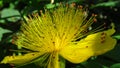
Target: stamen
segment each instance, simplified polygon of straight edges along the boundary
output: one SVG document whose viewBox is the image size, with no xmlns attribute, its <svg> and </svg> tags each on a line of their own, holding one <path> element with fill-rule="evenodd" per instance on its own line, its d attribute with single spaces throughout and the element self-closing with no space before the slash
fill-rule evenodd
<svg viewBox="0 0 120 68">
<path fill-rule="evenodd" d="M 18 39 L 17 36 L 13 36 L 12 40 L 12 44 L 15 44 L 15 40 Z"/>
<path fill-rule="evenodd" d="M 100 28 L 102 27 L 106 24 L 105 23 L 101 25 L 93 30 L 92 30 L 89 32 L 95 33 L 105 29 L 106 28 Z"/>
<path fill-rule="evenodd" d="M 94 22 L 97 22 L 97 19 L 95 17 Z"/>
<path fill-rule="evenodd" d="M 29 13 L 28 17 L 31 21 L 32 19 L 32 18 L 30 14 Z"/>
<path fill-rule="evenodd" d="M 93 33 L 99 32 L 99 31 L 104 30 L 105 28 L 100 28 L 104 26 L 105 24 L 100 25 L 100 26 L 90 31 L 85 33 L 81 33 L 77 36 L 77 38 L 73 39 L 76 40 L 84 37 L 88 35 Z M 85 28 L 84 28 L 85 29 Z M 85 31 L 85 30 L 84 30 Z M 82 31 L 81 32 L 82 32 Z"/>
<path fill-rule="evenodd" d="M 73 2 L 70 6 L 73 7 L 77 6 L 75 5 L 77 4 Z"/>
<path fill-rule="evenodd" d="M 82 5 L 78 5 L 79 10 L 80 9 L 83 9 L 83 6 Z"/>
<path fill-rule="evenodd" d="M 9 51 L 18 52 L 30 53 L 32 51 L 24 50 L 17 50 L 9 49 Z"/>
</svg>

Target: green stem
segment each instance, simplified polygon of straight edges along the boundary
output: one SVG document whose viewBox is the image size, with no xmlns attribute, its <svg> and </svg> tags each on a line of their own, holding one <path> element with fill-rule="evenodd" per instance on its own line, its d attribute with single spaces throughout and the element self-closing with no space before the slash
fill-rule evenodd
<svg viewBox="0 0 120 68">
<path fill-rule="evenodd" d="M 22 49 L 22 46 L 17 46 L 17 47 L 19 50 Z M 20 52 L 18 52 L 18 55 L 22 55 L 22 53 Z"/>
<path fill-rule="evenodd" d="M 65 68 L 66 64 L 66 62 L 64 58 L 62 57 L 60 57 L 60 68 Z"/>
</svg>

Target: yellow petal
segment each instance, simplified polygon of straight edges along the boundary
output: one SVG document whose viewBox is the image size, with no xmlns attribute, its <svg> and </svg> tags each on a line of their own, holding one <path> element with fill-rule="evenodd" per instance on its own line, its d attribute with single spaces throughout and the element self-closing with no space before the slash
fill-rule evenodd
<svg viewBox="0 0 120 68">
<path fill-rule="evenodd" d="M 16 56 L 7 56 L 0 62 L 5 64 L 8 63 L 18 65 L 26 63 L 31 61 L 40 56 L 39 52 L 35 52 L 33 53 L 29 53 L 24 55 Z"/>
<path fill-rule="evenodd" d="M 60 55 L 69 61 L 73 63 L 78 63 L 86 61 L 87 59 L 93 55 L 93 54 L 92 50 L 85 47 L 84 44 L 83 44 L 84 47 L 79 47 L 81 46 L 83 45 L 74 45 L 73 43 L 73 45 L 69 45 L 64 47 L 60 52 Z"/>
<path fill-rule="evenodd" d="M 110 50 L 113 49 L 116 43 L 116 40 L 111 37 L 111 36 L 115 31 L 113 27 L 111 27 L 113 28 L 102 32 L 100 32 L 93 34 L 89 35 L 85 38 L 79 41 L 76 45 L 74 44 L 68 45 L 63 48 L 60 52 L 60 55 L 69 61 L 73 63 L 78 63 L 86 61 L 89 57 L 103 54 L 104 53 L 105 53 Z"/>
<path fill-rule="evenodd" d="M 99 32 L 94 34 L 92 34 L 88 36 L 83 40 L 81 41 L 84 41 L 84 44 L 85 42 L 89 49 L 90 47 L 94 53 L 94 56 L 103 54 L 109 51 L 110 50 L 112 50 L 116 44 L 116 39 L 114 39 L 110 36 L 116 31 L 114 29 L 110 29 L 108 30 L 103 32 Z M 80 43 L 81 43 L 81 42 L 80 41 Z"/>
</svg>

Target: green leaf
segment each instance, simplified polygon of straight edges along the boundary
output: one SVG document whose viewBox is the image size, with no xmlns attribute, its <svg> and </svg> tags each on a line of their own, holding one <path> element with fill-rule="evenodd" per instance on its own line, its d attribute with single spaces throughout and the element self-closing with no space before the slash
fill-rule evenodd
<svg viewBox="0 0 120 68">
<path fill-rule="evenodd" d="M 12 3 L 11 2 L 9 8 L 14 9 L 15 7 L 16 6 Z"/>
<path fill-rule="evenodd" d="M 19 11 L 14 9 L 8 8 L 6 8 L 2 10 L 1 13 L 1 18 L 3 19 L 7 19 L 8 21 L 15 22 L 19 20 L 21 18 L 20 15 Z"/>
<path fill-rule="evenodd" d="M 44 6 L 48 9 L 51 9 L 55 7 L 61 5 L 58 3 L 54 3 L 56 4 L 48 4 Z"/>
<path fill-rule="evenodd" d="M 112 7 L 116 6 L 119 2 L 120 1 L 111 1 L 107 2 L 99 3 L 91 7 L 91 8 L 100 7 Z"/>
<path fill-rule="evenodd" d="M 114 36 L 113 37 L 119 40 L 120 39 L 120 35 L 116 35 Z"/>
<path fill-rule="evenodd" d="M 48 9 L 54 8 L 55 6 L 55 4 L 47 4 L 46 7 Z"/>
<path fill-rule="evenodd" d="M 0 7 L 4 6 L 3 5 L 3 1 L 0 1 Z"/>
<path fill-rule="evenodd" d="M 120 63 L 117 63 L 111 66 L 109 67 L 112 68 L 120 68 Z"/>
<path fill-rule="evenodd" d="M 12 32 L 12 31 L 5 29 L 4 29 L 0 27 L 0 42 L 3 36 L 3 34 Z"/>
</svg>

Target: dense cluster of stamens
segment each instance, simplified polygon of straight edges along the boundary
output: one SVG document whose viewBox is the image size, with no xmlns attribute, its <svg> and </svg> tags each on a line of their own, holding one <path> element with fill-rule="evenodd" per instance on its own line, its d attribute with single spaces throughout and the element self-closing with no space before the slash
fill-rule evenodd
<svg viewBox="0 0 120 68">
<path fill-rule="evenodd" d="M 89 57 L 99 55 L 106 52 L 114 47 L 114 45 L 116 42 L 116 40 L 110 37 L 115 31 L 113 26 L 112 29 L 107 30 L 109 31 L 97 32 L 102 30 L 105 28 L 101 28 L 105 25 L 103 24 L 95 29 L 93 29 L 91 28 L 93 23 L 97 21 L 97 20 L 95 17 L 98 15 L 94 14 L 87 20 L 86 20 L 88 15 L 84 8 L 81 7 L 83 6 L 78 6 L 76 9 L 76 5 L 74 2 L 73 4 L 65 6 L 64 5 L 60 5 L 60 6 L 54 9 L 42 11 L 40 11 L 40 15 L 37 13 L 30 15 L 27 17 L 25 17 L 26 22 L 22 23 L 21 27 L 21 31 L 17 34 L 17 37 L 14 37 L 12 42 L 18 46 L 18 49 L 24 48 L 24 49 L 29 50 L 31 51 L 24 51 L 27 52 L 23 55 L 20 54 L 18 55 L 4 57 L 6 58 L 1 62 L 4 63 L 13 63 L 17 65 L 26 63 L 30 62 L 30 63 L 34 62 L 39 65 L 48 68 L 62 68 L 60 63 L 62 62 L 60 57 L 64 58 L 71 62 L 76 63 L 78 63 L 86 61 Z M 113 41 L 109 43 L 112 44 L 112 45 L 107 48 L 106 49 L 109 40 L 111 41 L 111 40 Z M 24 58 L 24 61 L 19 62 L 22 58 L 22 61 Z M 102 47 L 101 46 L 101 45 L 106 45 Z M 17 59 L 18 61 L 17 63 L 16 61 Z M 100 50 L 104 49 L 103 50 L 103 51 Z"/>
</svg>

